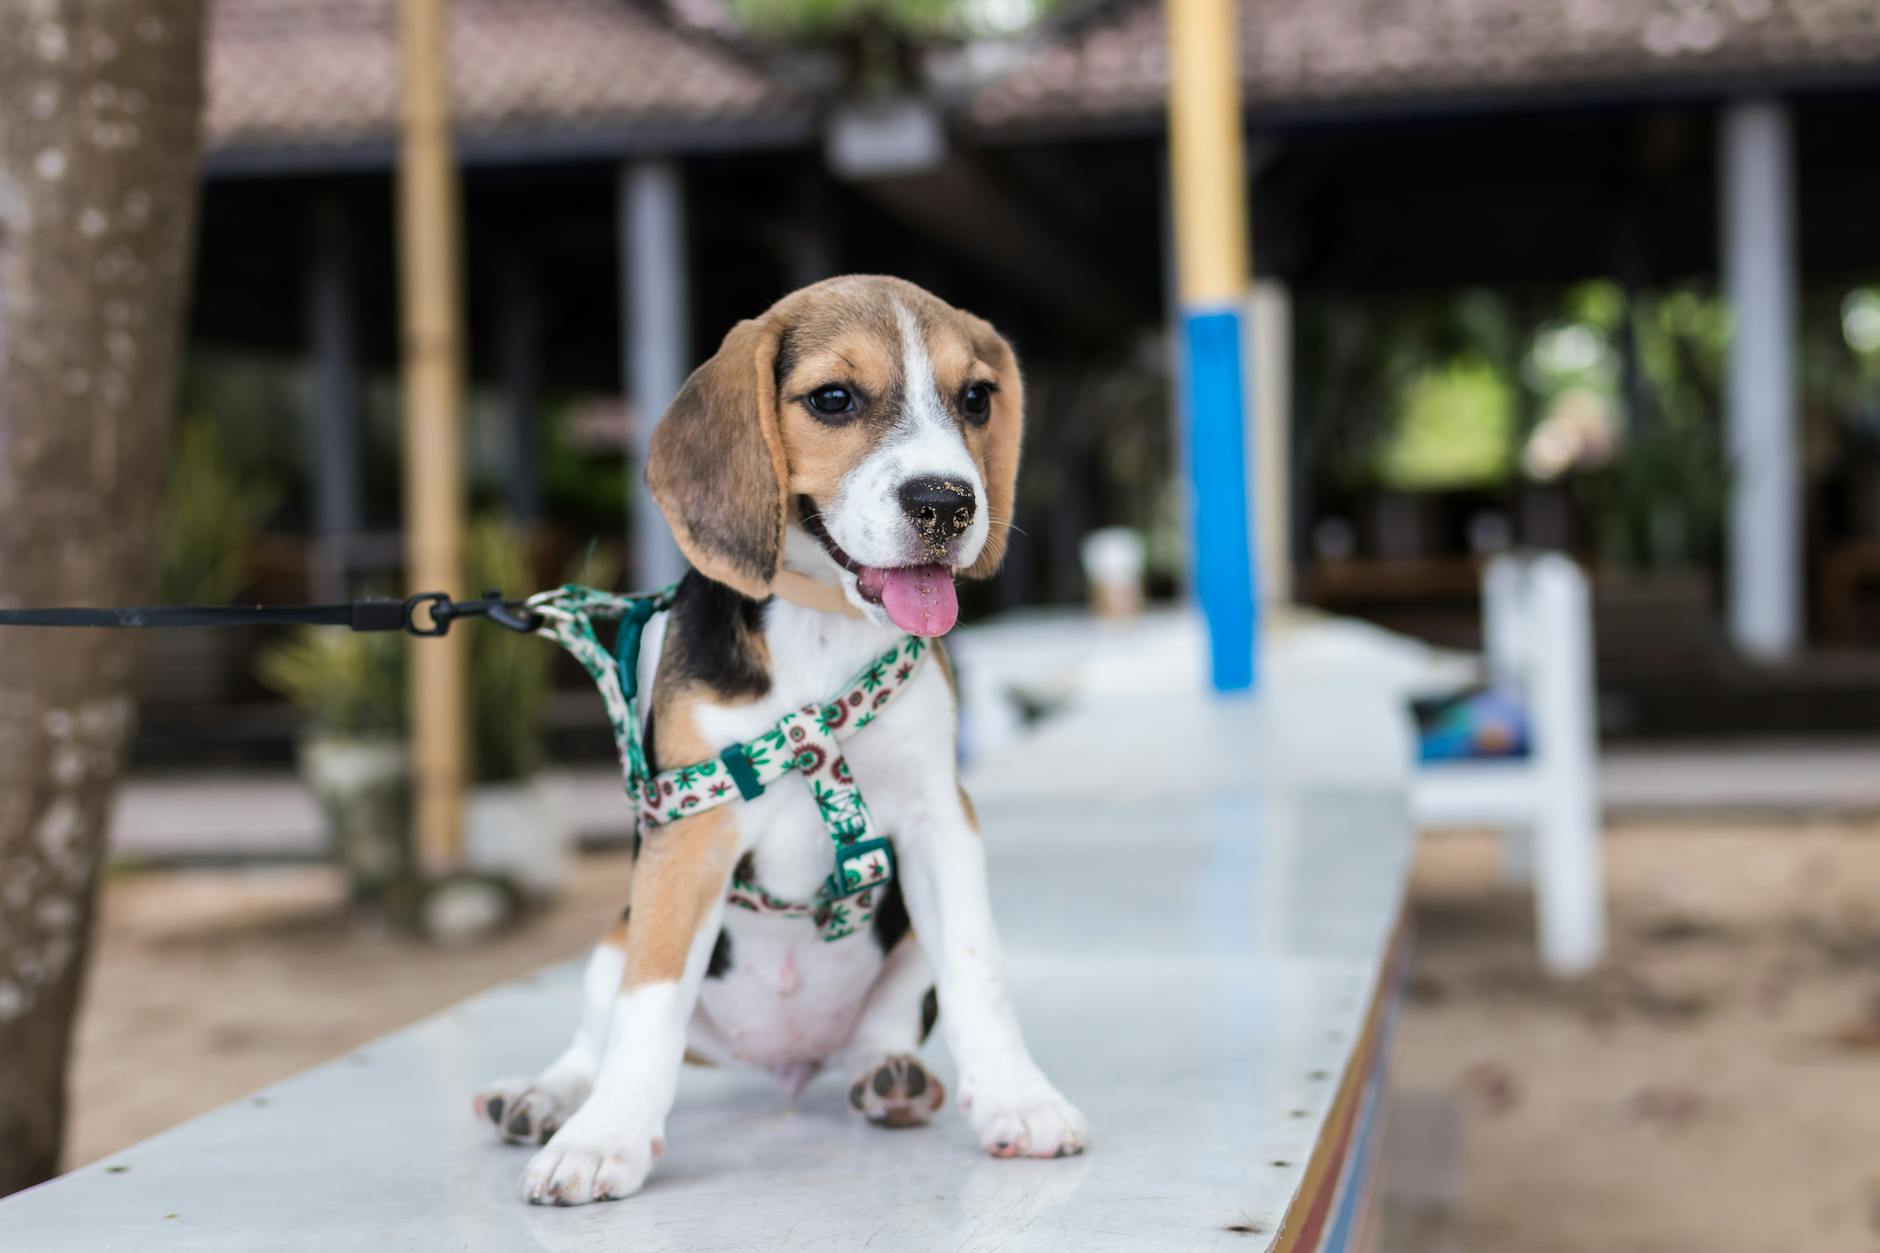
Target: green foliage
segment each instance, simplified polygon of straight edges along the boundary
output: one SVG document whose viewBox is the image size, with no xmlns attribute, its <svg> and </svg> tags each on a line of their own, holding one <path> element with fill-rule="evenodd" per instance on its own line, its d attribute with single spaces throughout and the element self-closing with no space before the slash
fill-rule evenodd
<svg viewBox="0 0 1880 1253">
<path fill-rule="evenodd" d="M 1516 404 L 1514 390 L 1500 372 L 1481 357 L 1463 356 L 1426 369 L 1404 389 L 1398 421 L 1379 452 L 1378 479 L 1393 490 L 1424 491 L 1492 485 L 1506 477 L 1513 445 Z"/>
<path fill-rule="evenodd" d="M 263 649 L 256 660 L 256 676 L 263 684 L 293 702 L 317 733 L 337 737 L 402 736 L 405 724 L 407 651 L 411 643 L 398 633 L 358 633 L 336 628 L 305 627 Z"/>
<path fill-rule="evenodd" d="M 1730 328 L 1727 306 L 1719 297 L 1695 287 L 1641 295 L 1631 326 L 1650 401 L 1647 413 L 1635 414 L 1612 466 L 1586 478 L 1581 489 L 1592 510 L 1603 558 L 1625 566 L 1642 569 L 1699 567 L 1714 562 L 1719 554 L 1731 480 L 1721 428 L 1722 375 Z M 1625 334 L 1622 321 L 1613 333 Z"/>
<path fill-rule="evenodd" d="M 1730 480 L 1716 421 L 1683 423 L 1664 421 L 1634 429 L 1611 466 L 1584 480 L 1583 494 L 1592 503 L 1603 558 L 1620 565 L 1638 569 L 1678 569 L 1709 564 L 1718 554 Z"/>
<path fill-rule="evenodd" d="M 477 782 L 502 782 L 527 778 L 540 768 L 544 749 L 544 717 L 552 686 L 556 646 L 545 639 L 513 632 L 490 623 L 474 623 L 458 629 L 469 632 L 468 652 L 473 774 Z M 527 532 L 511 523 L 486 516 L 471 524 L 465 543 L 465 586 L 472 595 L 495 590 L 513 599 L 539 590 Z M 616 574 L 612 561 L 589 551 L 563 578 L 606 587 Z"/>
<path fill-rule="evenodd" d="M 1871 457 L 1880 454 L 1880 286 L 1836 286 L 1805 293 L 1802 308 L 1802 383 L 1810 469 L 1849 455 Z"/>
<path fill-rule="evenodd" d="M 801 40 L 831 39 L 872 28 L 915 40 L 940 41 L 1009 33 L 1027 26 L 1052 7 L 1052 0 L 732 0 L 732 9 L 746 29 L 760 36 Z"/>
<path fill-rule="evenodd" d="M 575 416 L 574 406 L 563 406 L 551 414 L 538 448 L 538 470 L 544 504 L 555 517 L 575 528 L 594 530 L 617 527 L 620 516 L 635 492 L 643 489 L 638 474 L 631 474 L 627 459 L 620 451 L 604 456 L 590 449 L 577 447 L 569 435 Z"/>
<path fill-rule="evenodd" d="M 554 649 L 548 642 L 488 624 L 471 624 L 468 653 L 473 770 L 477 782 L 499 782 L 527 778 L 539 768 L 543 749 L 543 717 L 549 692 Z M 467 533 L 464 556 L 466 586 L 474 596 L 492 589 L 513 597 L 533 593 L 535 580 L 527 536 L 521 529 L 492 517 L 477 520 Z"/>
<path fill-rule="evenodd" d="M 214 424 L 231 461 L 249 476 L 260 476 L 276 488 L 280 512 L 290 519 L 306 515 L 311 503 L 311 471 L 306 433 L 308 403 L 305 371 L 294 359 L 257 351 L 193 346 L 184 365 L 179 412 L 198 415 Z"/>
<path fill-rule="evenodd" d="M 760 34 L 807 38 L 830 35 L 873 21 L 915 35 L 935 35 L 948 32 L 963 7 L 950 0 L 734 0 L 733 7 L 746 28 Z"/>
<path fill-rule="evenodd" d="M 1506 478 L 1515 440 L 1525 429 L 1528 404 L 1519 365 L 1531 337 L 1532 321 L 1527 308 L 1496 292 L 1472 289 L 1434 298 L 1302 301 L 1298 314 L 1299 365 L 1296 377 L 1300 452 L 1316 477 L 1347 490 L 1381 486 L 1417 490 L 1490 484 Z"/>
<path fill-rule="evenodd" d="M 228 604 L 249 585 L 254 544 L 262 526 L 279 502 L 279 492 L 268 478 L 244 470 L 226 444 L 216 423 L 195 417 L 183 423 L 170 467 L 159 548 L 158 595 L 165 603 Z"/>
</svg>

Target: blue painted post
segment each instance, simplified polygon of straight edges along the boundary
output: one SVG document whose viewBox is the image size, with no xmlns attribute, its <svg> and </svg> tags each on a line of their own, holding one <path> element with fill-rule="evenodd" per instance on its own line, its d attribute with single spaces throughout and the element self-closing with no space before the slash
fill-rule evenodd
<svg viewBox="0 0 1880 1253">
<path fill-rule="evenodd" d="M 1166 0 L 1170 55 L 1169 122 L 1174 236 L 1185 347 L 1188 443 L 1194 491 L 1192 553 L 1195 586 L 1208 627 L 1213 687 L 1223 693 L 1253 690 L 1256 682 L 1257 615 L 1247 486 L 1245 328 L 1250 282 L 1247 191 L 1239 71 L 1239 7 L 1235 0 Z"/>
<path fill-rule="evenodd" d="M 1191 473 L 1194 492 L 1192 545 L 1194 585 L 1209 629 L 1212 685 L 1220 692 L 1251 690 L 1256 684 L 1258 607 L 1249 521 L 1245 427 L 1246 370 L 1242 360 L 1246 338 L 1242 312 L 1233 308 L 1211 311 L 1189 311 L 1184 316 Z"/>
</svg>

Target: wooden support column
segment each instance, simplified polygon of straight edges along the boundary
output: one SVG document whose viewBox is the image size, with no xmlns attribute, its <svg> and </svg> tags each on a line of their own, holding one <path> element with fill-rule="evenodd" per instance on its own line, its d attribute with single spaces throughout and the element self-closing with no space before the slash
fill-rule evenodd
<svg viewBox="0 0 1880 1253">
<path fill-rule="evenodd" d="M 338 600 L 348 595 L 349 547 L 362 528 L 359 452 L 360 393 L 351 243 L 345 204 L 338 195 L 323 195 L 313 207 L 308 265 L 307 333 L 313 360 L 313 390 L 309 432 L 312 455 L 316 549 L 313 576 L 315 599 Z"/>
<path fill-rule="evenodd" d="M 688 375 L 690 362 L 688 335 L 690 313 L 682 174 L 670 160 L 645 160 L 624 165 L 619 176 L 617 204 L 625 342 L 623 352 L 629 394 L 637 420 L 631 450 L 631 585 L 647 591 L 676 580 L 687 568 L 663 516 L 645 488 L 644 473 L 653 430 Z"/>
<path fill-rule="evenodd" d="M 409 588 L 460 594 L 464 501 L 458 195 L 450 135 L 447 0 L 400 0 L 403 106 L 403 128 L 398 181 L 405 443 L 405 503 Z M 413 643 L 410 687 L 416 833 L 421 861 L 428 874 L 446 873 L 460 864 L 467 755 L 466 635 L 461 631 Z"/>
</svg>

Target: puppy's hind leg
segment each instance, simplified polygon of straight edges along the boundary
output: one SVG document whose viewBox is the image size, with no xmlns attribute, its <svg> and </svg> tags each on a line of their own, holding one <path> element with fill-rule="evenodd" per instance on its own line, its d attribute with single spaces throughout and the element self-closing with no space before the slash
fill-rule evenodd
<svg viewBox="0 0 1880 1253">
<path fill-rule="evenodd" d="M 931 968 L 911 933 L 898 941 L 870 992 L 846 1053 L 849 1103 L 873 1124 L 892 1128 L 911 1127 L 927 1123 L 944 1102 L 945 1088 L 921 1062 L 918 1052 L 934 1025 L 939 1007 Z"/>
<path fill-rule="evenodd" d="M 584 971 L 581 1018 L 570 1045 L 538 1075 L 493 1081 L 476 1094 L 473 1105 L 478 1116 L 489 1121 L 507 1142 L 519 1144 L 544 1144 L 587 1099 L 594 1081 L 625 963 L 627 918 L 624 914 L 595 948 Z"/>
</svg>

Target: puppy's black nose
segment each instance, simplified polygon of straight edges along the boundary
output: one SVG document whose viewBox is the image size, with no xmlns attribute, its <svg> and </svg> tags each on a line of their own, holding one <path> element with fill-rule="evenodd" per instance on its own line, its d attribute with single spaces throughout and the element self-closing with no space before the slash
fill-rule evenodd
<svg viewBox="0 0 1880 1253">
<path fill-rule="evenodd" d="M 975 496 L 971 484 L 938 478 L 908 480 L 898 491 L 903 510 L 925 543 L 937 550 L 966 531 L 973 523 L 976 510 Z"/>
</svg>

